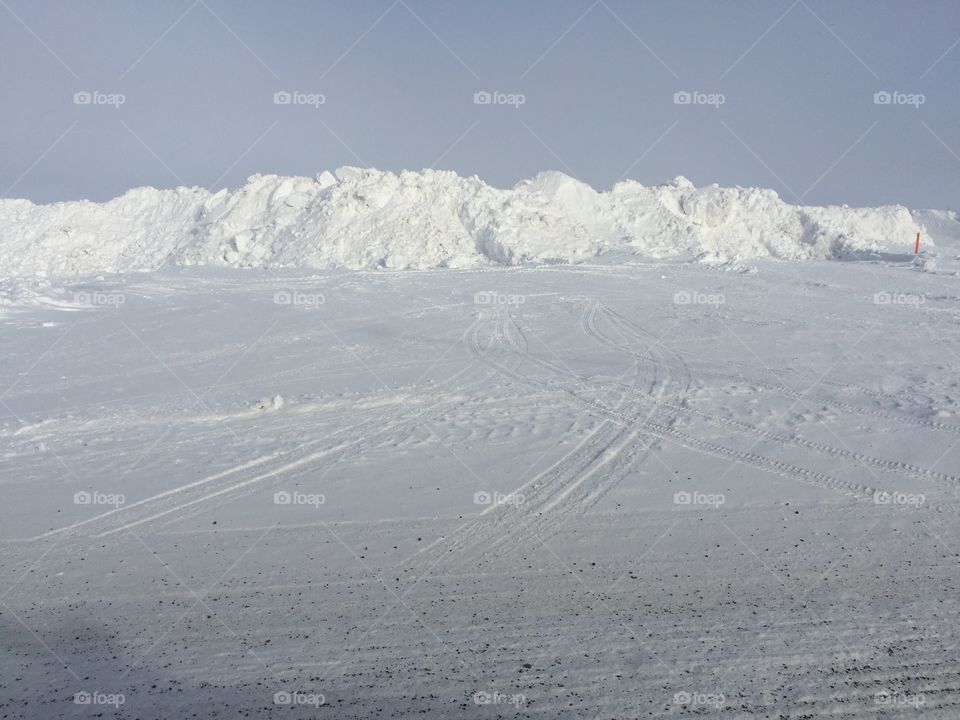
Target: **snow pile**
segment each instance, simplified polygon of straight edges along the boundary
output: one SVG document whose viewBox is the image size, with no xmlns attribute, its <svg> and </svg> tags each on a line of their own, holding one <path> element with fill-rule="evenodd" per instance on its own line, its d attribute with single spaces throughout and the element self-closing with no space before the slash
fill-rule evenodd
<svg viewBox="0 0 960 720">
<path fill-rule="evenodd" d="M 936 239 L 937 243 L 953 251 L 960 250 L 960 213 L 947 210 L 919 210 L 912 213 L 915 219 L 924 225 L 927 231 Z"/>
<path fill-rule="evenodd" d="M 479 180 L 441 171 L 391 173 L 347 167 L 312 178 L 253 175 L 241 189 L 214 193 L 198 188 L 134 189 L 108 203 L 70 202 L 39 206 L 25 200 L 0 200 L 0 277 L 58 277 L 157 269 L 167 264 L 240 267 L 381 268 L 404 269 L 582 261 L 613 250 L 651 257 L 686 256 L 709 262 L 741 262 L 752 258 L 827 259 L 867 252 L 909 252 L 920 225 L 904 206 L 866 209 L 793 206 L 782 201 L 772 189 L 696 187 L 682 177 L 656 188 L 627 180 L 602 193 L 560 172 L 544 172 L 509 189 L 496 189 Z"/>
</svg>

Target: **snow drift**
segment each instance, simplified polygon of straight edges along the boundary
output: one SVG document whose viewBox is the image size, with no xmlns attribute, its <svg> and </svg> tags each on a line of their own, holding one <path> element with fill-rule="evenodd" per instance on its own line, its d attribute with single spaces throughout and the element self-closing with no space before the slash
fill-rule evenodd
<svg viewBox="0 0 960 720">
<path fill-rule="evenodd" d="M 137 188 L 103 204 L 84 201 L 37 205 L 25 200 L 0 200 L 0 277 L 46 276 L 55 277 L 149 270 L 172 264 L 241 267 L 379 268 L 410 269 L 580 261 L 613 251 L 652 257 L 686 256 L 710 262 L 738 262 L 753 258 L 826 259 L 866 252 L 909 252 L 920 225 L 906 208 L 801 207 L 784 203 L 772 189 L 695 187 L 683 177 L 654 188 L 627 180 L 602 193 L 560 172 L 544 172 L 509 189 L 492 188 L 476 177 L 464 178 L 446 170 L 394 173 L 346 167 L 314 178 L 255 175 L 240 190 L 212 192 L 198 188 Z"/>
</svg>

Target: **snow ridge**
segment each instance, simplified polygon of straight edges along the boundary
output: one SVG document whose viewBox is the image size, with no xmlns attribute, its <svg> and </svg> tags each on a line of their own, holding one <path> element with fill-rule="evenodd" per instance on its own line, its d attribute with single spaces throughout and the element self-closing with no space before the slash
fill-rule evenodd
<svg viewBox="0 0 960 720">
<path fill-rule="evenodd" d="M 0 200 L 0 277 L 72 277 L 104 273 L 153 270 L 168 265 L 208 265 L 232 267 L 277 267 L 418 269 L 583 261 L 611 251 L 648 257 L 687 257 L 705 262 L 734 263 L 765 256 L 792 260 L 841 258 L 862 253 L 908 253 L 922 224 L 903 206 L 868 208 L 794 206 L 781 200 L 772 189 L 709 186 L 697 188 L 682 176 L 665 185 L 650 187 L 627 180 L 602 193 L 560 172 L 544 172 L 509 189 L 493 188 L 475 177 L 464 178 L 450 171 L 391 172 L 346 167 L 311 178 L 254 175 L 241 189 L 213 193 L 200 188 L 137 188 L 103 204 L 84 201 L 37 205 L 25 200 Z"/>
</svg>

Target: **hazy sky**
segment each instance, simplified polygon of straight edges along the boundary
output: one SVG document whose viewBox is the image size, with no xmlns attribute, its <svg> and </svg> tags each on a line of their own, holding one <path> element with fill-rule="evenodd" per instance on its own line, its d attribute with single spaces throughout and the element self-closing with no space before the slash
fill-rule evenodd
<svg viewBox="0 0 960 720">
<path fill-rule="evenodd" d="M 960 2 L 944 1 L 823 0 L 649 1 L 608 0 L 376 0 L 252 2 L 235 0 L 93 1 L 0 0 L 0 195 L 43 201 L 86 198 L 103 200 L 138 185 L 236 187 L 253 173 L 312 175 L 347 164 L 394 170 L 442 167 L 504 187 L 544 169 L 559 169 L 604 190 L 624 176 L 655 185 L 682 173 L 696 183 L 774 187 L 789 202 L 958 208 L 960 178 Z M 475 92 L 503 92 L 490 104 L 475 104 Z M 275 92 L 297 93 L 289 104 L 276 104 Z M 675 102 L 677 92 L 691 93 L 688 105 Z"/>
</svg>

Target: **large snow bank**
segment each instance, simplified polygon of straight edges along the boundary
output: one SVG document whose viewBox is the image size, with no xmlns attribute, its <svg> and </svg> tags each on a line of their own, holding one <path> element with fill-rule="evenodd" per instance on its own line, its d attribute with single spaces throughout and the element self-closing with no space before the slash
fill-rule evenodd
<svg viewBox="0 0 960 720">
<path fill-rule="evenodd" d="M 787 259 L 826 259 L 864 252 L 908 252 L 916 231 L 923 229 L 906 208 L 799 207 L 785 203 L 771 189 L 696 187 L 682 177 L 659 187 L 647 187 L 628 180 L 603 193 L 559 172 L 545 172 L 510 189 L 496 189 L 479 180 L 441 171 L 391 173 L 347 167 L 312 178 L 256 175 L 237 191 L 210 192 L 197 188 L 157 189 L 141 187 L 103 204 L 82 201 L 37 205 L 25 200 L 0 200 L 0 277 L 35 276 L 57 277 L 156 269 L 167 264 L 254 267 L 436 268 L 551 261 L 581 261 L 612 250 L 652 257 L 688 256 L 711 262 L 737 262 L 765 256 Z"/>
</svg>

